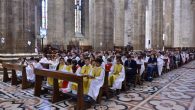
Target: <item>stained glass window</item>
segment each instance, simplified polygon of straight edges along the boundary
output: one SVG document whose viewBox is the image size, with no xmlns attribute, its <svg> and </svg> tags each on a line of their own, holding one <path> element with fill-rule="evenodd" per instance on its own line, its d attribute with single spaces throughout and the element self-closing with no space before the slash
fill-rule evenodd
<svg viewBox="0 0 195 110">
<path fill-rule="evenodd" d="M 77 34 L 81 34 L 81 22 L 82 8 L 82 0 L 75 0 L 75 33 Z"/>
<path fill-rule="evenodd" d="M 47 29 L 47 1 L 49 0 L 42 0 L 42 23 L 41 27 L 44 29 Z"/>
</svg>

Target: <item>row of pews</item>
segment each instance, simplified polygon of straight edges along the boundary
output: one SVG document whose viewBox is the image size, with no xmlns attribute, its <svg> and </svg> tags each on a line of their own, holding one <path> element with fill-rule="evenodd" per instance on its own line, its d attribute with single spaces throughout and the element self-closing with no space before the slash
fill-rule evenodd
<svg viewBox="0 0 195 110">
<path fill-rule="evenodd" d="M 42 64 L 42 66 L 46 69 L 34 69 L 35 77 L 35 82 L 31 82 L 27 80 L 26 67 L 27 66 L 14 64 L 8 64 L 4 63 L 2 64 L 3 68 L 3 82 L 7 82 L 11 81 L 11 85 L 17 85 L 21 83 L 22 87 L 20 88 L 25 89 L 34 87 L 34 95 L 40 97 L 41 94 L 45 94 L 47 90 L 52 90 L 52 103 L 58 102 L 59 101 L 64 100 L 63 96 L 64 94 L 60 91 L 58 83 L 58 79 L 64 80 L 76 83 L 78 84 L 78 91 L 77 95 L 69 93 L 65 93 L 65 95 L 70 95 L 68 96 L 76 97 L 77 101 L 77 103 L 75 107 L 76 110 L 85 110 L 85 109 L 90 107 L 92 105 L 88 104 L 90 103 L 84 102 L 83 83 L 83 76 L 78 76 L 74 74 L 70 73 L 66 73 L 58 71 L 54 71 L 47 69 L 49 68 L 49 64 Z M 100 90 L 99 95 L 97 101 L 99 103 L 101 102 L 101 98 L 103 93 L 105 93 L 107 97 L 108 95 L 108 72 L 106 72 L 104 85 L 103 86 Z M 52 89 L 46 88 L 44 84 L 43 85 L 43 81 L 45 81 L 47 77 L 53 78 L 53 87 Z M 17 77 L 16 71 L 22 71 L 22 76 L 21 78 Z M 11 70 L 11 77 L 9 77 L 8 70 Z"/>
<path fill-rule="evenodd" d="M 34 87 L 34 95 L 39 97 L 42 94 L 46 94 L 45 89 L 42 89 L 44 85 L 43 82 L 44 81 L 45 81 L 47 77 L 49 77 L 53 78 L 53 88 L 51 89 L 52 91 L 52 103 L 58 102 L 59 101 L 64 100 L 62 92 L 59 90 L 58 79 L 64 80 L 76 83 L 78 84 L 78 92 L 76 97 L 77 101 L 77 103 L 75 107 L 76 110 L 85 110 L 85 109 L 90 107 L 89 103 L 86 103 L 84 100 L 83 85 L 83 76 L 78 76 L 74 74 L 70 73 L 66 73 L 58 71 L 53 71 L 49 70 L 49 64 L 42 64 L 43 68 L 46 68 L 44 69 L 36 69 L 34 70 L 35 76 L 35 82 L 31 82 L 27 80 L 26 67 L 27 66 L 21 65 L 4 63 L 2 64 L 3 70 L 3 82 L 6 82 L 11 81 L 11 85 L 17 85 L 21 83 L 22 87 L 20 88 L 25 89 L 33 87 Z M 104 85 L 101 87 L 97 101 L 99 103 L 101 102 L 101 98 L 103 94 L 108 98 L 110 97 L 108 82 L 108 79 L 109 71 L 106 71 L 104 82 Z M 140 69 L 141 69 L 141 65 L 139 63 L 137 66 L 138 70 L 138 74 L 136 75 L 134 85 L 138 84 L 139 83 L 143 83 L 139 75 Z M 17 77 L 16 71 L 22 71 L 22 77 Z M 127 90 L 126 82 L 126 78 L 124 82 L 123 81 L 123 86 L 124 90 Z M 75 97 L 75 95 L 68 93 L 64 93 L 67 95 L 72 96 L 70 97 Z M 9 77 L 8 70 L 11 70 L 11 77 Z M 146 62 L 145 67 L 147 67 L 147 63 Z M 165 61 L 165 66 L 167 62 L 168 61 Z M 191 59 L 189 60 L 193 60 L 195 59 Z"/>
</svg>

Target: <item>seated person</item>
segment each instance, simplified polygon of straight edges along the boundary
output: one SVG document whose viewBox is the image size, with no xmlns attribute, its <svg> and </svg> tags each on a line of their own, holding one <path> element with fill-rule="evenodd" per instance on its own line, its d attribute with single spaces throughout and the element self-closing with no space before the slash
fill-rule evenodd
<svg viewBox="0 0 195 110">
<path fill-rule="evenodd" d="M 66 70 L 66 67 L 64 58 L 61 57 L 59 60 L 59 63 L 56 68 L 56 71 L 61 71 Z M 48 85 L 53 86 L 53 78 L 47 78 L 47 83 Z M 62 86 L 63 80 L 58 80 L 59 84 L 60 89 Z"/>
<path fill-rule="evenodd" d="M 20 65 L 27 65 L 27 63 L 26 58 L 20 58 L 17 60 L 17 64 Z M 21 79 L 22 75 L 22 71 L 16 70 L 16 74 L 18 78 L 19 76 Z"/>
<path fill-rule="evenodd" d="M 161 76 L 163 68 L 164 62 L 163 58 L 161 56 L 159 52 L 157 55 L 157 64 L 158 72 L 159 76 Z"/>
<path fill-rule="evenodd" d="M 91 58 L 87 57 L 85 59 L 85 65 L 81 68 L 81 72 L 78 74 L 76 75 L 83 76 L 84 76 L 83 82 L 84 94 L 87 94 L 89 89 L 88 82 L 88 77 L 87 77 L 90 73 L 92 71 L 92 67 L 90 63 L 90 59 Z M 78 85 L 75 83 L 73 83 L 71 87 L 73 93 L 76 94 L 77 92 Z"/>
<path fill-rule="evenodd" d="M 136 59 L 136 63 L 141 65 L 140 76 L 142 76 L 142 75 L 145 70 L 144 59 L 143 61 L 142 56 L 138 56 L 137 61 Z"/>
<path fill-rule="evenodd" d="M 61 71 L 66 72 L 72 73 L 72 67 L 71 62 L 72 64 L 72 59 L 67 59 L 66 65 L 64 70 Z M 70 88 L 70 85 L 68 85 L 68 81 L 63 81 L 61 87 L 64 88 Z"/>
<path fill-rule="evenodd" d="M 27 63 L 26 70 L 27 80 L 30 81 L 34 82 L 35 80 L 34 67 L 33 65 L 34 61 L 34 57 L 31 57 L 29 61 Z"/>
<path fill-rule="evenodd" d="M 151 56 L 148 61 L 147 74 L 147 79 L 145 80 L 150 81 L 152 81 L 152 74 L 155 69 L 156 69 L 157 63 L 157 58 L 153 55 L 155 54 L 151 54 Z"/>
<path fill-rule="evenodd" d="M 137 65 L 136 61 L 135 61 L 133 56 L 128 55 L 127 58 L 126 62 L 125 60 L 125 66 L 124 64 L 125 68 L 126 77 L 127 81 L 126 79 L 127 83 L 130 83 L 132 79 L 133 80 L 134 80 L 137 72 Z"/>
<path fill-rule="evenodd" d="M 107 64 L 105 65 L 105 69 L 106 71 L 110 71 L 110 70 L 112 66 L 112 59 L 110 58 L 107 59 Z"/>
<path fill-rule="evenodd" d="M 72 60 L 72 72 L 77 75 L 78 74 L 80 73 L 81 69 L 81 67 L 77 64 L 77 60 Z"/>
<path fill-rule="evenodd" d="M 94 61 L 96 62 L 96 66 L 93 68 L 89 76 L 89 84 L 88 82 L 89 86 L 89 90 L 88 95 L 96 101 L 97 97 L 98 97 L 100 88 L 102 87 L 104 83 L 105 71 L 101 66 L 102 62 L 103 61 L 99 58 L 98 58 Z"/>
<path fill-rule="evenodd" d="M 109 72 L 109 76 L 108 83 L 109 81 L 109 86 L 113 86 L 110 88 L 114 90 L 118 89 L 122 89 L 122 83 L 125 79 L 125 73 L 124 66 L 122 64 L 121 58 L 119 55 L 116 59 L 116 64 L 115 64 L 111 67 L 111 71 Z"/>
</svg>

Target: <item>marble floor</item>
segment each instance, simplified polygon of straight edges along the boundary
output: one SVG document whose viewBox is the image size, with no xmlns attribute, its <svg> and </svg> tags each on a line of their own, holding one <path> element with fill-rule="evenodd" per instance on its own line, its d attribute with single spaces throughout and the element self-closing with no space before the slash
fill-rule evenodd
<svg viewBox="0 0 195 110">
<path fill-rule="evenodd" d="M 143 86 L 137 86 L 136 88 L 132 88 L 126 92 L 124 92 L 117 96 L 108 100 L 102 100 L 101 104 L 94 105 L 88 110 L 195 110 L 195 61 L 194 61 L 180 68 L 165 74 L 160 77 L 153 80 L 153 82 L 145 82 Z M 57 110 L 59 109 L 64 110 L 73 110 L 73 105 L 76 104 L 69 99 L 56 103 L 52 104 L 50 101 L 51 96 L 47 94 L 40 97 L 33 97 L 33 89 L 21 90 L 20 86 L 12 86 L 8 83 L 3 83 L 1 75 L 0 90 L 0 110 Z"/>
</svg>

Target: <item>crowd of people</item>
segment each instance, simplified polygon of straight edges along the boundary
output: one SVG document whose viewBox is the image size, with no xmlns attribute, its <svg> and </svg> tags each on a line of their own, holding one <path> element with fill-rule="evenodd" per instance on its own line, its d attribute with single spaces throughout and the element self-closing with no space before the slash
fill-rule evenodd
<svg viewBox="0 0 195 110">
<path fill-rule="evenodd" d="M 42 58 L 32 58 L 28 60 L 21 58 L 18 60 L 18 64 L 22 64 L 26 66 L 27 79 L 31 81 L 35 81 L 34 68 L 42 69 L 44 63 L 49 64 L 49 69 L 77 75 L 80 76 L 84 76 L 83 83 L 84 90 L 84 94 L 88 95 L 92 100 L 96 100 L 98 96 L 100 88 L 103 86 L 104 82 L 105 73 L 107 72 L 109 73 L 108 82 L 110 89 L 114 90 L 118 90 L 122 89 L 123 80 L 127 82 L 127 86 L 131 86 L 131 84 L 135 79 L 136 75 L 140 76 L 142 81 L 152 81 L 154 77 L 155 72 L 159 77 L 163 74 L 163 70 L 169 71 L 170 69 L 177 68 L 181 65 L 186 63 L 195 57 L 195 50 L 187 50 L 183 51 L 175 50 L 169 51 L 151 50 L 149 51 L 139 51 L 135 52 L 129 51 L 122 51 L 118 52 L 114 51 L 103 51 L 95 52 L 91 51 L 79 52 L 74 51 L 66 52 L 59 51 L 54 54 L 43 54 Z M 78 85 L 75 83 L 61 80 L 57 80 L 62 91 L 67 91 L 72 93 L 77 94 Z M 53 78 L 47 78 L 47 85 L 52 87 L 53 83 Z M 21 73 L 19 70 L 16 74 L 21 78 Z M 140 65 L 140 67 L 137 66 Z"/>
</svg>

